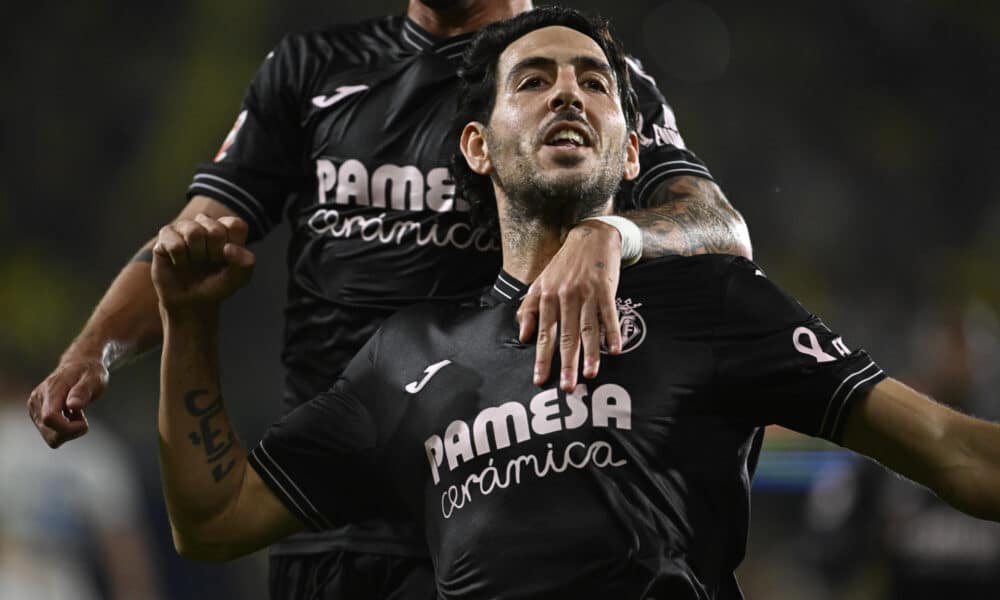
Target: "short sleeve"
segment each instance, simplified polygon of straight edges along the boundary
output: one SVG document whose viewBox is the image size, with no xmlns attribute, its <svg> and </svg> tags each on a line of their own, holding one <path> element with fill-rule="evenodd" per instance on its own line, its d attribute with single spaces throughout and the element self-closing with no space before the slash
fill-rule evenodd
<svg viewBox="0 0 1000 600">
<path fill-rule="evenodd" d="M 627 208 L 644 208 L 648 206 L 651 195 L 662 181 L 680 175 L 688 175 L 713 180 L 709 169 L 694 153 L 687 149 L 678 127 L 674 114 L 653 78 L 646 73 L 638 60 L 630 56 L 626 58 L 633 87 L 638 97 L 640 113 L 639 131 L 640 151 L 640 174 L 633 182 L 624 182 L 620 193 L 618 209 L 626 208 L 623 202 L 632 202 Z"/>
<path fill-rule="evenodd" d="M 732 262 L 724 293 L 724 314 L 714 348 L 718 380 L 732 412 L 756 425 L 778 424 L 802 433 L 839 443 L 846 418 L 857 401 L 865 397 L 870 389 L 887 376 L 863 349 L 850 349 L 844 340 L 772 282 L 751 262 L 740 258 Z"/>
<path fill-rule="evenodd" d="M 279 222 L 286 199 L 301 187 L 306 177 L 303 144 L 303 135 L 299 117 L 301 89 L 305 78 L 301 47 L 289 36 L 268 54 L 248 88 L 233 126 L 212 162 L 199 165 L 186 196 L 205 195 L 221 202 L 248 222 L 251 241 L 264 236 Z"/>
<path fill-rule="evenodd" d="M 293 410 L 269 428 L 261 441 L 250 453 L 248 461 L 283 504 L 311 530 L 323 530 L 366 519 L 379 511 L 378 448 L 379 440 L 377 419 L 366 403 L 366 396 L 378 393 L 374 367 L 380 331 L 357 354 L 331 389 Z"/>
</svg>

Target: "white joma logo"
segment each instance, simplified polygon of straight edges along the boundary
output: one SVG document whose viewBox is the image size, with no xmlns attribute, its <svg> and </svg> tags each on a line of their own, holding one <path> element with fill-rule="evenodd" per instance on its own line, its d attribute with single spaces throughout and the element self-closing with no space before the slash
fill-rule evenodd
<svg viewBox="0 0 1000 600">
<path fill-rule="evenodd" d="M 325 108 L 333 105 L 346 97 L 363 91 L 369 89 L 369 85 L 363 85 L 341 86 L 337 87 L 334 94 L 329 96 L 320 95 L 312 98 L 312 103 L 319 108 Z"/>
<path fill-rule="evenodd" d="M 444 367 L 452 363 L 447 359 L 428 366 L 424 371 L 425 375 L 421 380 L 412 382 L 406 385 L 404 389 L 411 394 L 417 394 L 437 372 Z"/>
</svg>

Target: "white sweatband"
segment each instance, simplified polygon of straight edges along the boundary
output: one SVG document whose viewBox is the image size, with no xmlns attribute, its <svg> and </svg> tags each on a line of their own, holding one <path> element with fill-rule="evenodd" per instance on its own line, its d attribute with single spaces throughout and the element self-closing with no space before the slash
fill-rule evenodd
<svg viewBox="0 0 1000 600">
<path fill-rule="evenodd" d="M 595 220 L 600 221 L 615 228 L 619 233 L 622 241 L 621 252 L 621 262 L 624 267 L 631 266 L 640 260 L 642 255 L 642 236 L 641 231 L 635 223 L 628 219 L 623 217 L 610 215 L 612 216 L 597 216 L 584 218 L 581 223 L 588 220 Z"/>
</svg>

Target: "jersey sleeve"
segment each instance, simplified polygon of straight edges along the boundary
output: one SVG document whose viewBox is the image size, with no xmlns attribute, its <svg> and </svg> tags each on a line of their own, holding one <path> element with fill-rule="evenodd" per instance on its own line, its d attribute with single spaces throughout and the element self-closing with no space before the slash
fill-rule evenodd
<svg viewBox="0 0 1000 600">
<path fill-rule="evenodd" d="M 844 340 L 782 290 L 768 280 L 752 262 L 740 258 L 733 261 L 724 293 L 724 314 L 714 350 L 718 378 L 734 413 L 756 425 L 778 424 L 801 433 L 839 443 L 846 418 L 855 403 L 864 398 L 873 386 L 887 376 L 863 349 L 850 350 Z"/>
<path fill-rule="evenodd" d="M 639 100 L 640 120 L 638 124 L 640 147 L 640 174 L 634 181 L 624 182 L 618 197 L 618 208 L 646 208 L 652 193 L 662 181 L 680 175 L 688 175 L 713 180 L 707 167 L 694 153 L 687 149 L 678 128 L 674 114 L 653 78 L 643 70 L 641 63 L 632 56 L 626 58 L 632 85 Z"/>
<path fill-rule="evenodd" d="M 236 121 L 212 162 L 199 165 L 187 193 L 188 198 L 198 195 L 208 196 L 227 206 L 249 223 L 250 240 L 256 240 L 268 233 L 281 218 L 283 207 L 288 196 L 300 188 L 306 176 L 302 135 L 299 116 L 300 97 L 304 75 L 303 49 L 288 36 L 266 57 L 245 94 Z"/>
<path fill-rule="evenodd" d="M 378 332 L 354 358 L 331 389 L 293 410 L 270 427 L 248 457 L 249 462 L 280 501 L 310 529 L 315 531 L 333 528 L 348 522 L 358 522 L 381 512 L 378 474 L 379 428 L 378 418 L 367 402 L 379 390 L 374 366 L 381 332 Z"/>
</svg>

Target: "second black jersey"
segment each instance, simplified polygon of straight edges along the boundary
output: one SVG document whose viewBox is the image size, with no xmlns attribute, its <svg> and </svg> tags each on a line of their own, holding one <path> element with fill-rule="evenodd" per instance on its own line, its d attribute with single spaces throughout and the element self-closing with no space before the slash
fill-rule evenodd
<svg viewBox="0 0 1000 600">
<path fill-rule="evenodd" d="M 335 386 L 275 424 L 251 453 L 250 462 L 277 495 L 311 529 L 319 530 L 378 514 L 422 525 L 435 566 L 439 593 L 443 598 L 741 598 L 733 573 L 743 556 L 748 524 L 750 486 L 763 426 L 774 423 L 837 442 L 851 407 L 885 376 L 863 350 L 850 350 L 844 341 L 763 276 L 753 263 L 736 257 L 703 256 L 654 260 L 623 271 L 618 301 L 624 346 L 621 356 L 603 356 L 599 377 L 583 381 L 569 395 L 558 390 L 554 381 L 536 388 L 530 378 L 535 348 L 517 342 L 516 300 L 525 287 L 504 274 L 497 281 L 487 306 L 464 308 L 416 307 L 391 318 L 353 361 Z"/>
<path fill-rule="evenodd" d="M 284 218 L 292 229 L 288 257 L 289 283 L 283 361 L 287 369 L 286 402 L 292 407 L 325 390 L 385 318 L 397 309 L 428 300 L 474 299 L 497 273 L 500 249 L 488 232 L 473 225 L 467 204 L 458 196 L 447 167 L 458 142 L 450 134 L 455 111 L 459 60 L 474 33 L 438 40 L 405 17 L 389 17 L 286 37 L 266 59 L 246 94 L 236 124 L 214 162 L 199 167 L 188 193 L 216 198 L 249 222 L 252 241 L 266 234 Z M 642 175 L 619 193 L 618 208 L 640 207 L 663 179 L 682 174 L 710 177 L 702 162 L 685 150 L 670 108 L 635 59 L 628 59 L 642 110 Z"/>
</svg>

